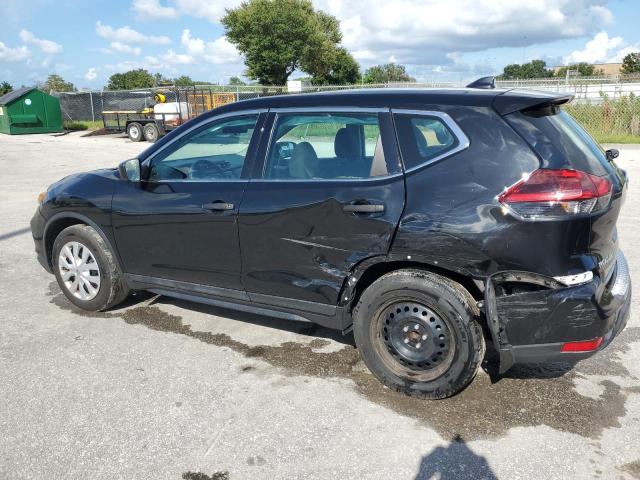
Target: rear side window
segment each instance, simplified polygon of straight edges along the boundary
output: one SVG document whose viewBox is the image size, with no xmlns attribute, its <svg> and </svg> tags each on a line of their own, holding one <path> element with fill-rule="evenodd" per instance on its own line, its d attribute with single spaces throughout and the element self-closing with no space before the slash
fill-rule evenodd
<svg viewBox="0 0 640 480">
<path fill-rule="evenodd" d="M 609 173 L 609 166 L 604 153 L 597 143 L 589 135 L 568 113 L 557 109 L 553 110 L 545 109 L 539 111 L 523 112 L 516 112 L 505 117 L 508 121 L 522 136 L 541 158 L 545 162 L 545 167 L 558 169 L 563 168 L 574 169 L 599 176 L 603 176 Z"/>
<path fill-rule="evenodd" d="M 396 114 L 394 117 L 403 161 L 406 169 L 413 168 L 436 158 L 458 146 L 458 141 L 444 121 L 437 117 L 409 114 Z"/>
<path fill-rule="evenodd" d="M 278 114 L 271 141 L 270 148 L 263 178 L 284 180 L 337 179 L 360 179 L 387 175 L 388 173 L 381 141 L 380 127 L 377 114 L 346 113 L 335 113 Z"/>
</svg>

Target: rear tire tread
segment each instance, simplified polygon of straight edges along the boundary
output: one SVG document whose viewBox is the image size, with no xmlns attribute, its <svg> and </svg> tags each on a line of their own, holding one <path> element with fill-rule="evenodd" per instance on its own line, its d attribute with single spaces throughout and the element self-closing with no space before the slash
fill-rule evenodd
<svg viewBox="0 0 640 480">
<path fill-rule="evenodd" d="M 388 273 L 379 278 L 364 291 L 353 311 L 354 327 L 354 333 L 357 342 L 356 322 L 360 321 L 364 310 L 370 306 L 367 291 L 371 292 L 373 288 L 382 284 L 402 282 L 408 278 L 420 280 L 424 285 L 424 289 L 433 292 L 442 288 L 454 298 L 464 310 L 467 315 L 468 322 L 461 316 L 463 321 L 467 324 L 473 345 L 468 366 L 458 378 L 449 380 L 445 387 L 427 391 L 423 391 L 412 388 L 412 383 L 399 383 L 389 375 L 372 372 L 382 383 L 392 390 L 413 397 L 425 399 L 443 399 L 457 394 L 469 385 L 476 375 L 484 356 L 486 347 L 480 322 L 480 312 L 472 295 L 458 283 L 443 276 L 419 269 L 404 269 Z M 367 363 L 363 355 L 363 360 Z"/>
</svg>

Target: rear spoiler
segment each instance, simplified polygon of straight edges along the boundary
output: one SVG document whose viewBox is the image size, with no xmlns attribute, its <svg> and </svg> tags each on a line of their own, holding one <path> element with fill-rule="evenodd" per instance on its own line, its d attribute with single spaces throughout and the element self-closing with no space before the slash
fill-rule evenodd
<svg viewBox="0 0 640 480">
<path fill-rule="evenodd" d="M 506 115 L 518 111 L 540 109 L 551 107 L 556 107 L 568 103 L 574 98 L 574 94 L 559 94 L 540 91 L 520 90 L 512 89 L 499 94 L 494 99 L 492 105 L 495 110 L 502 115 Z"/>
</svg>

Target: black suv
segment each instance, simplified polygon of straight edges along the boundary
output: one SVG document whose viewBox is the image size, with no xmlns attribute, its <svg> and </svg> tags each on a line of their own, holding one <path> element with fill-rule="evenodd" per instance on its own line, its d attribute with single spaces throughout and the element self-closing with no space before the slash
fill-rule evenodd
<svg viewBox="0 0 640 480">
<path fill-rule="evenodd" d="M 419 397 L 442 398 L 458 392 L 472 381 L 489 341 L 498 352 L 501 372 L 518 362 L 582 359 L 607 345 L 626 324 L 631 294 L 629 271 L 617 242 L 616 223 L 626 190 L 626 174 L 613 163 L 617 151 L 603 151 L 561 107 L 572 97 L 552 93 L 484 88 L 434 90 L 384 89 L 260 98 L 220 107 L 188 122 L 118 168 L 72 175 L 50 186 L 31 222 L 38 258 L 46 270 L 54 274 L 69 301 L 86 310 L 106 310 L 137 290 L 298 321 L 309 321 L 347 333 L 352 330 L 365 364 L 390 388 Z"/>
</svg>

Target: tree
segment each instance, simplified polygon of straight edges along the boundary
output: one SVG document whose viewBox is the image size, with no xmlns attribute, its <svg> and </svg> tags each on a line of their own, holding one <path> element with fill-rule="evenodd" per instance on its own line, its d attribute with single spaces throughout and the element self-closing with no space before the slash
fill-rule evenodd
<svg viewBox="0 0 640 480">
<path fill-rule="evenodd" d="M 12 85 L 5 81 L 4 80 L 1 84 L 0 82 L 0 96 L 4 95 L 12 91 L 13 89 Z"/>
<path fill-rule="evenodd" d="M 122 73 L 112 74 L 108 81 L 107 88 L 109 90 L 126 90 L 142 88 L 152 88 L 155 84 L 155 78 L 145 69 L 137 69 Z"/>
<path fill-rule="evenodd" d="M 247 84 L 240 78 L 241 77 L 236 76 L 232 76 L 229 80 L 229 85 L 236 86 L 243 86 Z"/>
<path fill-rule="evenodd" d="M 184 87 L 191 86 L 195 85 L 195 83 L 189 76 L 183 75 L 173 80 L 173 84 L 178 87 Z"/>
<path fill-rule="evenodd" d="M 524 64 L 511 64 L 504 67 L 503 73 L 497 77 L 502 80 L 521 79 L 548 78 L 553 76 L 553 70 L 546 68 L 546 62 L 542 60 L 535 60 Z"/>
<path fill-rule="evenodd" d="M 621 70 L 621 73 L 626 74 L 640 73 L 640 52 L 633 52 L 626 55 L 623 59 Z"/>
<path fill-rule="evenodd" d="M 325 74 L 331 69 L 331 62 L 342 36 L 337 18 L 323 12 L 314 10 L 311 0 L 249 0 L 242 3 L 239 7 L 227 10 L 221 21 L 226 30 L 226 37 L 244 55 L 247 68 L 246 75 L 267 85 L 284 85 L 291 74 L 297 69 L 301 69 L 312 75 Z"/>
<path fill-rule="evenodd" d="M 360 77 L 360 68 L 358 63 L 348 51 L 342 47 L 337 47 L 333 53 L 324 71 L 317 71 L 311 78 L 311 83 L 315 85 L 343 85 L 357 83 Z"/>
<path fill-rule="evenodd" d="M 41 85 L 41 89 L 46 91 L 65 92 L 71 92 L 76 90 L 72 82 L 66 82 L 60 75 L 52 74 L 48 76 L 46 81 Z"/>
<path fill-rule="evenodd" d="M 415 79 L 407 74 L 405 66 L 393 63 L 386 64 L 373 66 L 366 70 L 363 77 L 363 83 L 374 84 L 396 82 L 415 82 Z"/>
<path fill-rule="evenodd" d="M 579 75 L 584 76 L 591 76 L 602 75 L 603 73 L 602 69 L 597 69 L 594 65 L 584 62 L 580 63 L 561 67 L 556 71 L 555 75 L 558 77 L 566 77 L 568 69 L 573 71 L 577 70 Z"/>
</svg>

